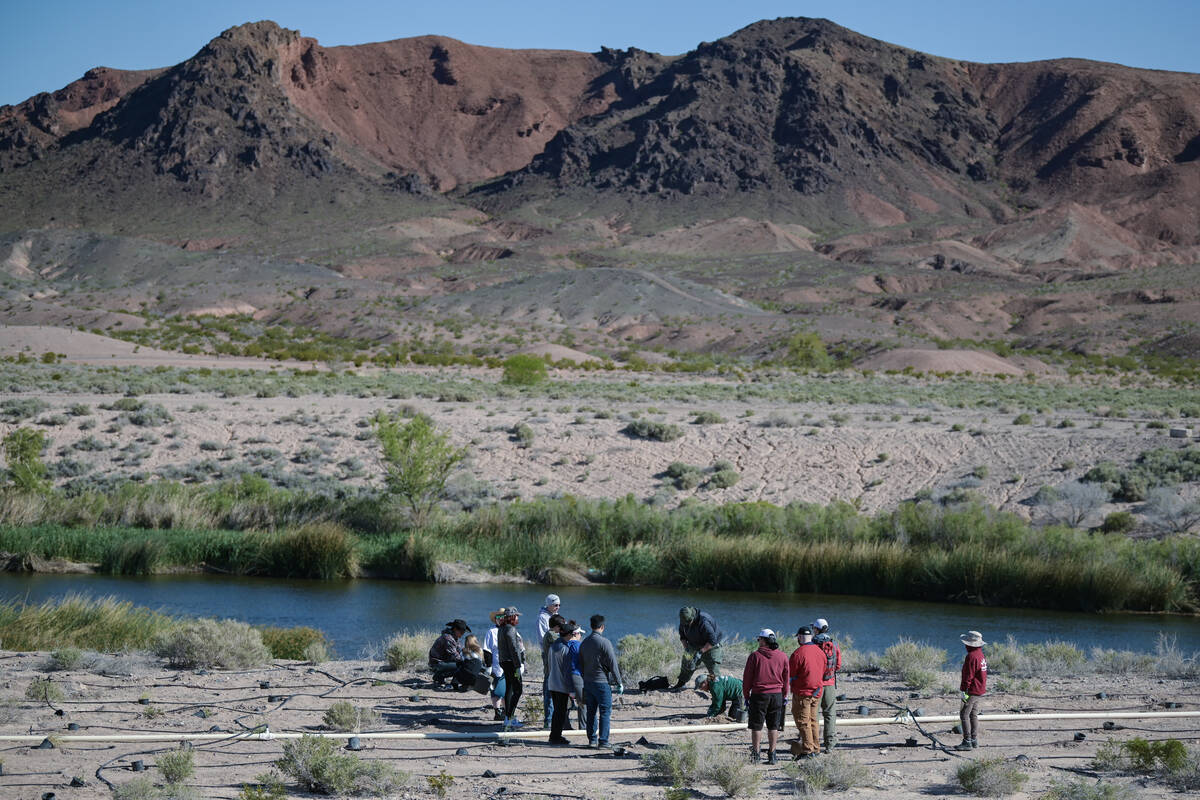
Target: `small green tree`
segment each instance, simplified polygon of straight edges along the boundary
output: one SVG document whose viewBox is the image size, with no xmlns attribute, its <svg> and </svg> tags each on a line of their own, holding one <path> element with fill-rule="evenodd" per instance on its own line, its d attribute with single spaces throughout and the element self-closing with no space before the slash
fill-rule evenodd
<svg viewBox="0 0 1200 800">
<path fill-rule="evenodd" d="M 20 490 L 29 491 L 44 491 L 49 485 L 45 478 L 47 468 L 41 460 L 41 454 L 46 446 L 46 440 L 43 434 L 35 429 L 22 427 L 13 430 L 3 438 L 3 451 L 13 485 Z"/>
<path fill-rule="evenodd" d="M 833 361 L 819 335 L 813 332 L 797 332 L 790 337 L 787 343 L 787 353 L 784 361 L 790 366 L 803 369 L 827 370 L 832 367 Z"/>
<path fill-rule="evenodd" d="M 510 357 L 503 362 L 503 383 L 518 385 L 533 385 L 547 379 L 547 365 L 545 360 L 537 356 L 529 354 L 519 354 Z"/>
<path fill-rule="evenodd" d="M 400 417 L 377 416 L 374 421 L 376 434 L 380 442 L 386 471 L 385 480 L 389 492 L 409 508 L 414 522 L 419 526 L 426 520 L 444 489 L 447 479 L 454 467 L 466 457 L 466 448 L 454 448 L 450 443 L 448 434 L 438 431 L 431 419 L 422 413 L 406 422 Z"/>
</svg>

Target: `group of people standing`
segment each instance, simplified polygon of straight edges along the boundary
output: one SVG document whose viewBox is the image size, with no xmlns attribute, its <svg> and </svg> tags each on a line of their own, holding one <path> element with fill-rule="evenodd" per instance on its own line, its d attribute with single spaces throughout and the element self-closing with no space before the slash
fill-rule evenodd
<svg viewBox="0 0 1200 800">
<path fill-rule="evenodd" d="M 831 638 L 829 622 L 821 617 L 796 631 L 798 646 L 789 656 L 782 651 L 775 631 L 764 628 L 757 633 L 757 649 L 749 655 L 741 679 L 721 674 L 724 636 L 712 615 L 687 605 L 679 610 L 679 638 L 684 651 L 674 689 L 683 689 L 702 665 L 706 669 L 695 681 L 695 689 L 710 693 L 709 718 L 725 713 L 749 726 L 752 762 L 760 763 L 762 730 L 767 728 L 767 764 L 777 764 L 778 733 L 783 729 L 788 695 L 792 700 L 792 716 L 800 737 L 793 751 L 797 759 L 812 758 L 836 748 L 836 686 L 842 663 L 841 649 Z M 608 748 L 613 695 L 624 691 L 614 646 L 604 635 L 605 617 L 596 613 L 589 620 L 589 632 L 560 614 L 561 598 L 550 593 L 538 616 L 538 635 L 545 678 L 543 682 L 544 725 L 550 729 L 549 743 L 566 746 L 565 730 L 571 705 L 575 706 L 579 726 L 587 731 L 589 747 Z M 504 731 L 522 727 L 515 714 L 523 691 L 525 647 L 517 628 L 521 612 L 508 606 L 490 614 L 493 625 L 479 645 L 463 620 L 452 620 L 430 650 L 429 663 L 438 686 L 450 680 L 454 688 L 490 691 L 496 720 L 504 722 Z M 978 746 L 978 715 L 982 697 L 986 694 L 987 664 L 981 649 L 985 643 L 977 630 L 960 636 L 967 651 L 960 684 L 963 742 L 954 749 L 967 751 Z"/>
</svg>

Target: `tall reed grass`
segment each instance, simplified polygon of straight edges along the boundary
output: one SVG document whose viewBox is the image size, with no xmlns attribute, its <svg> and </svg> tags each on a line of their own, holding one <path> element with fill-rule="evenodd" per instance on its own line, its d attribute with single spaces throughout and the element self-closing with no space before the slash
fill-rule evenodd
<svg viewBox="0 0 1200 800">
<path fill-rule="evenodd" d="M 114 651 L 128 648 L 141 649 L 148 647 L 156 638 L 179 623 L 176 618 L 109 597 L 93 598 L 75 594 L 70 594 L 58 600 L 49 600 L 37 605 L 27 605 L 14 599 L 0 604 L 0 642 L 7 650 L 50 650 L 65 647 L 102 651 Z"/>
<path fill-rule="evenodd" d="M 554 570 L 590 568 L 617 582 L 689 588 L 854 594 L 950 602 L 1092 611 L 1193 611 L 1200 607 L 1200 539 L 1179 536 L 1158 540 L 1133 540 L 1121 534 L 1053 526 L 1034 528 L 1015 516 L 974 503 L 948 507 L 927 501 L 905 503 L 890 513 L 866 516 L 847 503 L 687 505 L 671 510 L 657 509 L 630 497 L 615 500 L 547 499 L 494 506 L 436 519 L 416 530 L 380 497 L 333 498 L 270 490 L 248 480 L 217 489 L 170 486 L 125 488 L 111 496 L 49 497 L 41 510 L 0 492 L 0 551 L 98 563 L 105 572 L 140 575 L 170 568 L 203 566 L 233 573 L 333 579 L 360 575 L 433 581 L 440 561 L 462 561 L 487 570 L 533 576 Z"/>
</svg>

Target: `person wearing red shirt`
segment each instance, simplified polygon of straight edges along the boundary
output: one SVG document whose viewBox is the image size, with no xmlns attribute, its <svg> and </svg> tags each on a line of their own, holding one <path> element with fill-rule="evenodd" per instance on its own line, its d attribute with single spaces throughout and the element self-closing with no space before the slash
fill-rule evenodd
<svg viewBox="0 0 1200 800">
<path fill-rule="evenodd" d="M 768 739 L 768 753 L 767 764 L 776 765 L 776 745 L 784 720 L 785 693 L 789 680 L 789 669 L 787 657 L 781 652 L 774 631 L 764 628 L 758 635 L 758 649 L 749 656 L 743 674 L 743 693 L 749 709 L 748 727 L 751 733 L 751 762 L 758 763 L 760 759 L 761 732 L 765 723 Z"/>
<path fill-rule="evenodd" d="M 790 685 L 793 698 L 793 717 L 800 736 L 800 751 L 796 759 L 816 757 L 820 750 L 817 717 L 823 691 L 823 678 L 826 665 L 826 657 L 822 648 L 813 642 L 813 632 L 811 626 L 801 626 L 796 633 L 800 645 L 792 654 L 789 661 Z"/>
<path fill-rule="evenodd" d="M 986 694 L 987 664 L 982 648 L 985 644 L 980 631 L 969 631 L 960 637 L 967 651 L 962 668 L 960 687 L 962 704 L 960 710 L 960 718 L 964 741 L 953 749 L 959 751 L 973 750 L 978 746 L 978 718 L 982 697 Z"/>
</svg>

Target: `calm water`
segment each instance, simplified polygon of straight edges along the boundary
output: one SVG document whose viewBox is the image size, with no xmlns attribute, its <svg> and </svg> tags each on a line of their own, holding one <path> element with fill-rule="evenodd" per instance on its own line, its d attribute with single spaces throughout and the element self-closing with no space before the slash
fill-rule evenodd
<svg viewBox="0 0 1200 800">
<path fill-rule="evenodd" d="M 1200 651 L 1200 618 L 1139 615 L 1098 615 L 913 602 L 858 597 L 687 591 L 595 585 L 554 589 L 562 598 L 562 614 L 583 623 L 594 612 L 608 617 L 608 634 L 615 639 L 629 633 L 651 633 L 660 626 L 676 624 L 678 607 L 693 604 L 713 614 L 724 631 L 751 638 L 764 626 L 790 634 L 819 615 L 828 619 L 836 635 L 852 635 L 857 648 L 880 651 L 902 634 L 952 648 L 960 632 L 979 629 L 988 640 L 1001 640 L 1010 633 L 1023 642 L 1065 639 L 1087 649 L 1093 646 L 1152 651 L 1159 631 L 1175 636 L 1184 651 Z M 541 586 L 447 585 L 376 580 L 334 582 L 201 576 L 114 577 L 90 575 L 40 575 L 0 573 L 0 599 L 24 598 L 35 603 L 71 592 L 114 597 L 174 614 L 238 618 L 254 624 L 285 626 L 307 625 L 325 631 L 341 657 L 354 657 L 402 629 L 437 629 L 448 620 L 461 616 L 477 631 L 487 630 L 487 613 L 503 605 L 515 605 L 523 612 L 522 629 L 533 630 L 537 613 L 548 590 Z"/>
</svg>

